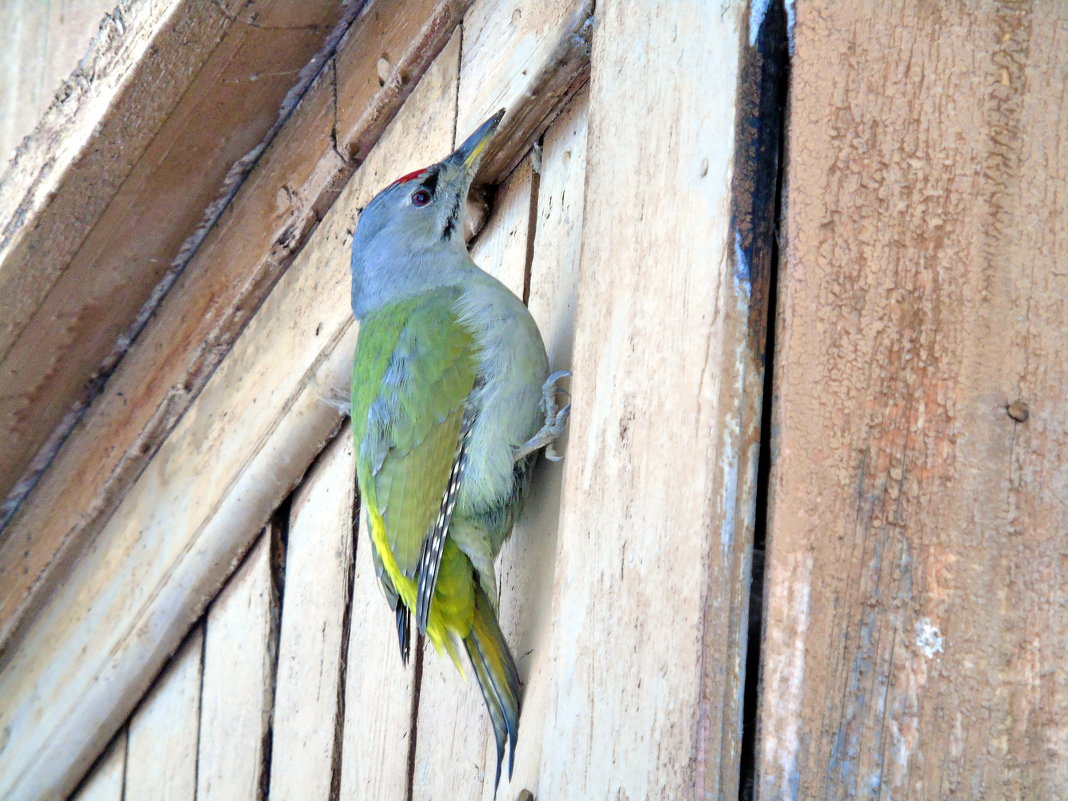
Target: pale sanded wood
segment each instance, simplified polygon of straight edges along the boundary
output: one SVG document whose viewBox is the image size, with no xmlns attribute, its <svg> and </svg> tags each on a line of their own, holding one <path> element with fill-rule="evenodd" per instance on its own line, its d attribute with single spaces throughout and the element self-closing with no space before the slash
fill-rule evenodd
<svg viewBox="0 0 1068 801">
<path fill-rule="evenodd" d="M 155 684 L 130 719 L 123 800 L 128 801 L 193 801 L 196 797 L 196 778 L 203 649 L 203 628 L 199 627 L 194 630 L 157 679 Z"/>
<path fill-rule="evenodd" d="M 210 231 L 181 276 L 44 476 L 0 537 L 0 643 L 6 641 L 18 625 L 48 593 L 50 577 L 65 573 L 65 563 L 79 555 L 191 402 L 310 233 L 458 23 L 468 0 L 381 0 L 369 6 L 341 41 L 334 63 L 324 69 L 245 180 L 237 196 Z M 380 84 L 378 61 L 382 51 L 393 59 Z"/>
<path fill-rule="evenodd" d="M 109 371 L 125 347 L 120 338 L 136 332 L 138 315 L 166 276 L 186 242 L 212 213 L 204 210 L 242 177 L 230 169 L 242 159 L 251 158 L 279 117 L 279 106 L 347 10 L 340 0 L 265 0 L 252 9 L 232 0 L 225 3 L 171 3 L 141 58 L 128 65 L 91 130 L 80 132 L 81 115 L 60 130 L 51 129 L 49 116 L 27 144 L 26 161 L 42 147 L 60 145 L 46 160 L 48 176 L 26 172 L 21 154 L 0 184 L 0 195 L 34 204 L 44 183 L 55 190 L 33 210 L 0 208 L 0 370 L 6 382 L 0 401 L 0 494 L 6 496 L 71 408 L 93 395 L 92 376 Z M 125 9 L 117 10 L 96 48 L 112 59 L 130 48 L 145 26 L 127 29 Z M 79 81 L 95 85 L 97 73 L 88 65 L 79 71 Z M 126 9 L 135 17 L 157 3 L 143 3 Z M 63 154 L 76 147 L 70 164 L 62 163 Z M 86 89 L 94 97 L 106 90 Z"/>
<path fill-rule="evenodd" d="M 325 799 L 335 797 L 340 776 L 343 676 L 353 558 L 354 467 L 352 438 L 342 434 L 326 449 L 294 496 L 288 531 L 285 562 L 285 575 L 271 748 L 269 798 L 274 801 L 302 798 Z"/>
<path fill-rule="evenodd" d="M 541 459 L 533 474 L 523 512 L 498 561 L 502 628 L 515 656 L 523 688 L 522 708 L 515 770 L 511 783 L 504 778 L 497 798 L 515 799 L 524 788 L 537 791 L 539 778 L 547 701 L 552 683 L 557 680 L 551 669 L 553 658 L 548 642 L 552 620 L 552 591 L 555 581 L 563 465 Z M 552 370 L 572 368 L 573 330 L 579 275 L 585 177 L 588 94 L 584 92 L 574 98 L 546 133 L 541 154 L 534 223 L 529 283 L 529 307 L 544 338 Z M 492 783 L 486 782 L 482 798 L 492 801 Z M 567 454 L 567 435 L 557 445 L 559 454 Z M 495 758 L 495 745 L 488 743 L 487 760 Z"/>
<path fill-rule="evenodd" d="M 71 797 L 70 801 L 123 801 L 123 794 L 127 738 L 127 730 L 122 728 L 98 760 L 80 786 Z"/>
<path fill-rule="evenodd" d="M 461 659 L 466 675 L 461 677 L 446 653 L 439 654 L 428 644 L 425 649 L 416 725 L 416 750 L 413 771 L 413 798 L 479 798 L 486 784 L 492 789 L 496 758 L 495 745 L 492 755 L 487 759 L 487 741 L 492 741 L 492 730 L 478 684 L 464 654 Z M 495 206 L 486 227 L 472 249 L 472 255 L 477 264 L 503 282 L 519 296 L 523 296 L 526 273 L 533 171 L 528 158 L 500 188 Z M 467 135 L 458 130 L 458 138 Z"/>
<path fill-rule="evenodd" d="M 743 643 L 736 623 L 746 615 L 758 413 L 741 388 L 761 370 L 749 322 L 750 274 L 735 258 L 729 191 L 737 150 L 735 118 L 745 8 L 740 4 L 710 9 L 702 2 L 638 4 L 598 1 L 590 88 L 586 183 L 573 361 L 573 406 L 562 484 L 556 567 L 548 647 L 551 675 L 543 726 L 536 798 L 738 798 Z M 653 105 L 657 123 L 638 124 Z"/>
<path fill-rule="evenodd" d="M 767 615 L 760 728 L 759 797 L 807 799 L 1058 799 L 1068 786 L 1068 594 L 1065 581 L 1068 522 L 1068 270 L 1068 11 L 1063 3 L 959 4 L 948 18 L 931 17 L 926 5 L 810 2 L 797 4 L 778 326 Z"/>
<path fill-rule="evenodd" d="M 352 594 L 350 631 L 346 655 L 343 738 L 341 755 L 340 798 L 374 798 L 383 801 L 404 801 L 407 797 L 408 771 L 417 659 L 413 642 L 408 667 L 402 666 L 393 614 L 380 587 L 370 553 L 371 544 L 364 514 L 360 516 Z M 351 430 L 347 426 L 338 436 L 351 438 Z"/>
<path fill-rule="evenodd" d="M 197 801 L 260 801 L 266 780 L 275 685 L 280 601 L 275 572 L 281 573 L 281 532 L 278 522 L 268 526 L 240 566 L 210 606 L 206 616 L 199 741 L 197 765 Z"/>
<path fill-rule="evenodd" d="M 95 540 L 26 631 L 0 674 L 0 693 L 8 702 L 0 711 L 0 727 L 11 726 L 12 738 L 0 755 L 0 795 L 14 799 L 63 794 L 79 778 L 129 712 L 167 656 L 229 575 L 273 509 L 296 483 L 340 421 L 337 409 L 323 401 L 323 390 L 347 388 L 356 331 L 349 306 L 348 244 L 355 214 L 386 183 L 419 163 L 429 163 L 451 144 L 452 123 L 440 110 L 454 106 L 458 40 L 424 77 L 402 111 L 257 314 Z"/>
</svg>

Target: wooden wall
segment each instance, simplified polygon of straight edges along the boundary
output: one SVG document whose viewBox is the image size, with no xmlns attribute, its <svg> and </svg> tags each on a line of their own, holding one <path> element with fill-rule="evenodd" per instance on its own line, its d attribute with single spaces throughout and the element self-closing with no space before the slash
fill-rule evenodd
<svg viewBox="0 0 1068 801">
<path fill-rule="evenodd" d="M 103 389 L 0 538 L 0 796 L 16 799 L 493 799 L 494 746 L 478 686 L 429 649 L 401 668 L 391 616 L 374 579 L 353 471 L 349 425 L 333 399 L 345 391 L 356 332 L 348 306 L 348 244 L 361 207 L 392 178 L 438 159 L 497 107 L 509 110 L 483 172 L 493 203 L 471 252 L 529 304 L 556 368 L 571 368 L 573 411 L 562 464 L 540 464 L 527 508 L 499 562 L 502 622 L 525 687 L 515 773 L 495 798 L 517 801 L 583 799 L 1060 799 L 1068 786 L 1068 593 L 1067 259 L 1068 15 L 1058 3 L 732 4 L 566 0 L 376 0 L 361 9 Z M 751 575 L 760 549 L 767 548 L 767 576 Z"/>
</svg>

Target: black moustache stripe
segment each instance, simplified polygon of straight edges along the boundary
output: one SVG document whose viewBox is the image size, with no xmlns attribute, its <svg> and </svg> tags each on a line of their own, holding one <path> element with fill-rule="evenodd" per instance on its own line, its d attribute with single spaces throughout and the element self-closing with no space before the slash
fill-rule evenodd
<svg viewBox="0 0 1068 801">
<path fill-rule="evenodd" d="M 458 219 L 460 207 L 460 199 L 457 197 L 450 212 L 444 227 L 442 235 L 442 239 L 445 240 L 449 238 L 455 229 Z"/>
</svg>

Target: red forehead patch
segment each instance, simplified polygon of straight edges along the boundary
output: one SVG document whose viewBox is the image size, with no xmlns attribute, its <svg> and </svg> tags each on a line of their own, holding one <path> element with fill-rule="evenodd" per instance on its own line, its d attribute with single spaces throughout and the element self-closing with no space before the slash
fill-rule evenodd
<svg viewBox="0 0 1068 801">
<path fill-rule="evenodd" d="M 409 173 L 399 178 L 390 185 L 394 186 L 405 183 L 420 177 L 421 176 L 426 173 L 429 168 L 422 168 Z"/>
</svg>

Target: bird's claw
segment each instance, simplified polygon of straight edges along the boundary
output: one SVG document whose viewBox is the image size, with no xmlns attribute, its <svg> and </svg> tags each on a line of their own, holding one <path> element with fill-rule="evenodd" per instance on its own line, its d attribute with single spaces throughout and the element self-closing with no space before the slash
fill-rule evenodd
<svg viewBox="0 0 1068 801">
<path fill-rule="evenodd" d="M 572 375 L 569 370 L 558 370 L 551 374 L 543 384 L 541 406 L 545 422 L 539 431 L 525 443 L 518 448 L 514 459 L 518 461 L 544 446 L 546 458 L 551 461 L 560 461 L 563 457 L 555 452 L 555 441 L 565 430 L 571 406 L 570 401 L 558 408 L 556 395 L 561 394 L 566 398 L 570 398 L 570 393 L 555 386 L 559 381 Z"/>
</svg>

